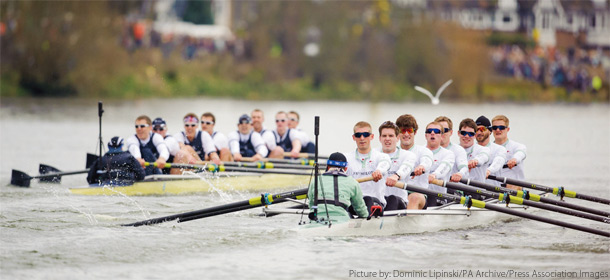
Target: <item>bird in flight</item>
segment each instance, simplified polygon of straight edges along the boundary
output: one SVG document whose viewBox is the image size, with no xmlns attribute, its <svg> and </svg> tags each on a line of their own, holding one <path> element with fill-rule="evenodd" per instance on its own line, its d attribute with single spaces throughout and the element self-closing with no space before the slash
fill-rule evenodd
<svg viewBox="0 0 610 280">
<path fill-rule="evenodd" d="M 415 90 L 416 90 L 426 95 L 431 99 L 431 103 L 434 105 L 438 105 L 440 102 L 440 96 L 445 89 L 452 83 L 452 80 L 449 80 L 443 84 L 437 91 L 435 96 L 433 96 L 431 92 L 426 89 L 419 86 L 415 86 Z"/>
</svg>

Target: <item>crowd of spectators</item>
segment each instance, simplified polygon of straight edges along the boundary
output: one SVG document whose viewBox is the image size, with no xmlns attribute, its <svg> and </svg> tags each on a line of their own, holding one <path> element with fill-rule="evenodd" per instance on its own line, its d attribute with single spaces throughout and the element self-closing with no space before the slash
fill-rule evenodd
<svg viewBox="0 0 610 280">
<path fill-rule="evenodd" d="M 524 49 L 516 45 L 505 45 L 494 48 L 491 52 L 491 57 L 494 69 L 498 74 L 511 77 L 539 82 L 540 84 L 566 88 L 568 92 L 575 90 L 583 92 L 595 91 L 600 89 L 593 87 L 592 79 L 600 79 L 600 73 L 606 73 L 601 76 L 608 76 L 609 69 L 602 69 L 604 60 L 608 61 L 610 58 L 604 55 L 601 49 L 586 50 L 579 48 L 571 48 L 564 52 L 554 48 L 545 48 L 537 47 L 533 49 Z"/>
</svg>

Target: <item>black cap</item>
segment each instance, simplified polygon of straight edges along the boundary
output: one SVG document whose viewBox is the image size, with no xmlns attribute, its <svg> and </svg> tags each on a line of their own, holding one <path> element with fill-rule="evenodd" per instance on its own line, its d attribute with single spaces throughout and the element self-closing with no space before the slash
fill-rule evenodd
<svg viewBox="0 0 610 280">
<path fill-rule="evenodd" d="M 335 152 L 330 155 L 328 160 L 327 163 L 328 166 L 341 167 L 346 167 L 347 165 L 347 160 L 345 156 L 341 153 L 339 152 Z"/>
<path fill-rule="evenodd" d="M 155 126 L 164 126 L 166 125 L 166 121 L 164 119 L 160 118 L 156 118 L 152 121 L 152 125 Z"/>
<path fill-rule="evenodd" d="M 483 126 L 487 128 L 490 128 L 491 126 L 491 122 L 485 116 L 481 116 L 477 118 L 476 122 L 475 122 L 477 126 Z"/>
<path fill-rule="evenodd" d="M 116 136 L 112 138 L 111 139 L 108 143 L 109 152 L 119 152 L 122 150 L 123 142 L 123 138 L 121 137 Z"/>
<path fill-rule="evenodd" d="M 240 116 L 238 124 L 251 123 L 251 118 L 246 114 L 244 114 Z"/>
</svg>

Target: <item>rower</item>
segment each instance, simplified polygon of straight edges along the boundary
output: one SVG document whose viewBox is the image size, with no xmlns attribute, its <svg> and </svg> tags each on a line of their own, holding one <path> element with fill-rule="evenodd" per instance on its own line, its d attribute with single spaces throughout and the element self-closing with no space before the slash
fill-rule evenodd
<svg viewBox="0 0 610 280">
<path fill-rule="evenodd" d="M 492 120 L 492 129 L 495 141 L 495 143 L 506 148 L 507 152 L 506 156 L 507 162 L 506 161 L 507 168 L 502 168 L 500 171 L 500 176 L 513 179 L 521 180 L 525 180 L 523 162 L 526 157 L 526 146 L 513 140 L 508 139 L 507 135 L 510 130 L 509 123 L 509 119 L 503 115 L 497 115 Z M 508 184 L 507 188 L 518 190 L 523 189 L 521 187 Z"/>
<path fill-rule="evenodd" d="M 426 126 L 425 135 L 427 142 L 427 147 L 433 154 L 433 163 L 430 169 L 430 173 L 428 176 L 428 183 L 429 181 L 428 189 L 441 193 L 447 193 L 447 189 L 443 187 L 432 184 L 432 181 L 436 179 L 446 181 L 449 179 L 451 170 L 454 164 L 455 156 L 452 152 L 444 148 L 440 145 L 441 137 L 444 132 L 443 127 L 439 122 L 431 122 Z M 427 197 L 427 207 L 440 205 L 439 204 L 443 202 L 436 201 L 436 197 Z"/>
<path fill-rule="evenodd" d="M 484 182 L 486 175 L 487 163 L 490 157 L 490 149 L 479 145 L 475 141 L 475 132 L 477 128 L 475 121 L 469 118 L 466 118 L 459 123 L 459 133 L 460 145 L 466 152 L 468 160 L 469 175 L 469 179 L 479 182 Z M 459 182 L 462 178 L 454 178 L 455 174 L 451 177 L 451 181 L 455 182 Z M 481 196 L 477 194 L 471 194 L 472 198 L 481 200 Z"/>
<path fill-rule="evenodd" d="M 146 115 L 137 116 L 135 123 L 136 134 L 128 138 L 126 141 L 128 151 L 139 161 L 142 167 L 145 167 L 146 175 L 157 174 L 163 174 L 160 169 L 153 166 L 146 166 L 146 162 L 155 162 L 157 166 L 164 166 L 170 155 L 167 147 L 162 136 L 151 131 L 151 127 L 152 123 L 150 118 Z"/>
<path fill-rule="evenodd" d="M 434 121 L 439 123 L 443 128 L 443 133 L 441 137 L 441 146 L 446 149 L 450 151 L 454 154 L 454 163 L 452 168 L 450 172 L 450 178 L 455 180 L 457 180 L 453 182 L 458 182 L 463 178 L 469 178 L 468 158 L 465 150 L 462 146 L 451 143 L 451 137 L 453 133 L 453 123 L 451 119 L 445 116 L 438 116 Z M 446 191 L 451 194 L 455 193 L 455 190 L 449 189 Z"/>
<path fill-rule="evenodd" d="M 488 162 L 485 177 L 486 178 L 491 175 L 499 176 L 499 172 L 500 170 L 506 162 L 506 148 L 500 145 L 494 143 L 490 141 L 491 129 L 491 123 L 488 118 L 484 116 L 480 116 L 476 121 L 477 129 L 475 136 L 478 144 L 482 146 L 490 148 L 490 159 Z M 486 179 L 484 182 L 491 185 L 500 186 L 500 182 L 495 180 Z"/>
<path fill-rule="evenodd" d="M 299 132 L 295 130 L 291 130 L 288 126 L 287 121 L 287 114 L 283 111 L 281 111 L 276 114 L 276 128 L 273 132 L 275 136 L 275 141 L 277 146 L 281 147 L 284 150 L 281 152 L 290 152 L 292 158 L 298 158 L 301 150 L 302 144 L 300 138 Z"/>
<path fill-rule="evenodd" d="M 397 126 L 392 121 L 386 121 L 379 126 L 379 139 L 382 146 L 379 151 L 387 154 L 390 158 L 391 167 L 390 167 L 385 183 L 387 187 L 385 197 L 387 204 L 385 210 L 400 210 L 407 209 L 409 193 L 406 190 L 393 187 L 399 181 L 406 182 L 406 180 L 410 175 L 414 167 L 416 159 L 416 156 L 413 152 L 397 147 L 399 131 Z"/>
<path fill-rule="evenodd" d="M 201 131 L 197 128 L 199 125 L 199 118 L 193 113 L 188 113 L 183 119 L 185 130 L 174 135 L 174 136 L 179 143 L 181 147 L 187 149 L 192 156 L 198 161 L 203 160 L 210 160 L 219 165 L 221 162 L 212 138 L 207 131 Z"/>
<path fill-rule="evenodd" d="M 88 171 L 87 182 L 91 184 L 120 186 L 127 185 L 131 185 L 133 182 L 143 180 L 145 177 L 145 172 L 138 161 L 129 153 L 122 150 L 123 146 L 123 138 L 115 136 L 108 143 L 108 152 L 100 159 L 96 159 Z"/>
<path fill-rule="evenodd" d="M 414 144 L 415 136 L 418 130 L 418 125 L 416 120 L 411 114 L 405 114 L 397 117 L 396 124 L 400 131 L 400 147 L 401 149 L 413 152 L 416 156 L 415 168 L 414 168 L 413 172 L 415 176 L 407 176 L 406 183 L 424 188 L 428 188 L 428 173 L 433 163 L 433 155 L 431 151 L 424 146 Z M 423 194 L 415 192 L 410 192 L 408 199 L 409 203 L 407 206 L 407 210 L 416 209 L 426 209 L 427 196 Z"/>
<path fill-rule="evenodd" d="M 300 121 L 300 117 L 298 113 L 295 111 L 291 111 L 287 113 L 288 121 L 288 127 L 291 129 L 299 132 L 301 144 L 302 144 L 301 153 L 311 153 L 311 154 L 315 153 L 315 145 L 310 139 L 308 135 L 298 127 Z"/>
<path fill-rule="evenodd" d="M 347 155 L 348 169 L 347 174 L 356 179 L 371 176 L 373 177 L 373 181 L 364 182 L 360 184 L 367 208 L 370 214 L 372 206 L 380 206 L 384 209 L 386 205 L 385 194 L 386 187 L 385 182 L 381 180 L 390 167 L 390 159 L 388 155 L 376 150 L 371 149 L 371 141 L 374 137 L 371 126 L 368 122 L 361 121 L 355 124 L 353 129 L 354 133 L 352 136 L 357 145 L 357 149 Z"/>
<path fill-rule="evenodd" d="M 263 126 L 264 120 L 264 114 L 262 110 L 258 109 L 254 109 L 251 113 L 251 117 L 253 129 L 260 134 L 265 142 L 267 148 L 269 152 L 268 157 L 271 158 L 283 158 L 283 149 L 277 145 L 273 131 L 269 129 L 267 129 Z"/>
<path fill-rule="evenodd" d="M 228 139 L 223 133 L 214 130 L 216 121 L 215 116 L 210 112 L 206 112 L 201 115 L 201 130 L 207 132 L 212 138 L 217 151 L 219 152 L 219 156 L 221 161 L 232 161 L 231 157 L 231 153 L 229 148 Z"/>
<path fill-rule="evenodd" d="M 352 208 L 359 217 L 363 218 L 368 216 L 368 212 L 359 183 L 354 178 L 347 176 L 346 172 L 348 164 L 345 156 L 338 152 L 331 154 L 327 162 L 326 172 L 319 176 L 317 190 L 315 187 L 315 182 L 310 183 L 308 191 L 310 214 L 312 221 L 324 220 L 329 219 L 333 221 L 344 221 L 350 218 L 349 208 Z"/>
<path fill-rule="evenodd" d="M 164 139 L 165 144 L 167 147 L 170 155 L 167 161 L 169 163 L 189 163 L 188 157 L 190 153 L 186 150 L 181 148 L 175 137 L 169 134 L 168 129 L 166 122 L 163 118 L 157 117 L 152 122 L 152 128 L 153 132 L 160 134 Z M 162 170 L 164 174 L 181 174 L 180 168 L 163 168 Z M 193 164 L 197 162 L 193 159 L 190 163 Z"/>
<path fill-rule="evenodd" d="M 241 161 L 243 157 L 252 157 L 253 160 L 261 160 L 267 156 L 268 152 L 267 148 L 260 134 L 254 131 L 251 124 L 251 119 L 247 114 L 243 114 L 238 121 L 238 130 L 229 133 L 229 140 L 228 140 L 231 152 L 235 161 Z"/>
</svg>

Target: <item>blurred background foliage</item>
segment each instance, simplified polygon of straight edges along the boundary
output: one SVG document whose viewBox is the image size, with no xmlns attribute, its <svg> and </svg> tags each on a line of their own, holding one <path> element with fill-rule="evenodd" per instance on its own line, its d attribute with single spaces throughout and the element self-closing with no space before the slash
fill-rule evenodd
<svg viewBox="0 0 610 280">
<path fill-rule="evenodd" d="M 204 96 L 262 100 L 269 99 L 292 100 L 318 100 L 427 101 L 427 97 L 413 89 L 416 84 L 433 92 L 450 78 L 454 83 L 443 93 L 443 99 L 463 102 L 506 101 L 527 102 L 531 101 L 548 102 L 560 101 L 583 102 L 607 100 L 607 90 L 599 94 L 580 92 L 568 94 L 564 88 L 541 86 L 537 83 L 494 75 L 489 49 L 502 44 L 515 44 L 526 47 L 534 44 L 524 36 L 467 30 L 449 22 L 417 22 L 409 9 L 394 7 L 386 0 L 362 1 L 265 1 L 258 6 L 256 15 L 249 18 L 247 25 L 233 27 L 241 51 L 205 52 L 200 52 L 192 59 L 185 59 L 184 40 L 174 45 L 173 51 L 164 53 L 162 48 L 125 48 L 124 41 L 130 34 L 129 17 L 135 10 L 149 26 L 156 15 L 142 10 L 147 1 L 109 1 L 0 1 L 0 14 L 3 24 L 14 29 L 3 33 L 1 43 L 1 77 L 0 90 L 2 97 L 24 96 L 110 98 L 131 98 Z M 313 42 L 320 50 L 316 56 L 309 56 L 304 53 L 304 46 Z M 187 12 L 190 22 L 209 23 L 212 19 Z M 192 1 L 202 9 L 211 9 L 202 1 Z"/>
</svg>

